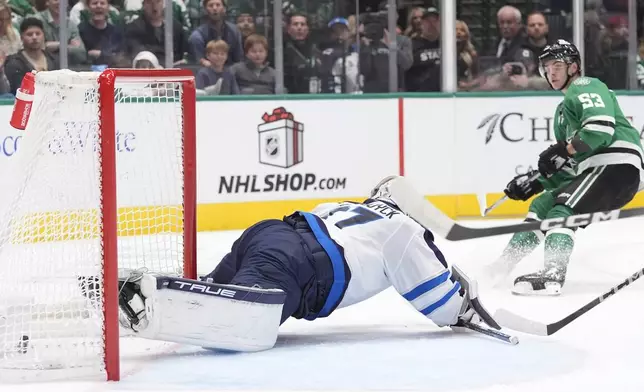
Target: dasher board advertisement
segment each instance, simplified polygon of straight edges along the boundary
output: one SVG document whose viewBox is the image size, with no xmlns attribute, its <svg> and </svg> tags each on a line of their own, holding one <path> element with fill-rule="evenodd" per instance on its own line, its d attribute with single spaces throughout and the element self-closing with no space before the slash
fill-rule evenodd
<svg viewBox="0 0 644 392">
<path fill-rule="evenodd" d="M 198 200 L 205 203 L 335 198 L 367 196 L 371 188 L 383 177 L 399 173 L 399 131 L 396 99 L 370 100 L 235 101 L 201 102 L 197 104 L 198 154 Z"/>
</svg>

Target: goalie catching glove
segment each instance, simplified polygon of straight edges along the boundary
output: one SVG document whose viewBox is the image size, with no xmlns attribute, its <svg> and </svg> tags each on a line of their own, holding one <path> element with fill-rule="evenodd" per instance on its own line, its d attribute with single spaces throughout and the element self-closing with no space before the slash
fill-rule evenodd
<svg viewBox="0 0 644 392">
<path fill-rule="evenodd" d="M 525 201 L 544 190 L 544 188 L 539 179 L 538 171 L 534 170 L 527 173 L 516 176 L 507 185 L 504 192 L 510 199 L 515 200 Z"/>
</svg>

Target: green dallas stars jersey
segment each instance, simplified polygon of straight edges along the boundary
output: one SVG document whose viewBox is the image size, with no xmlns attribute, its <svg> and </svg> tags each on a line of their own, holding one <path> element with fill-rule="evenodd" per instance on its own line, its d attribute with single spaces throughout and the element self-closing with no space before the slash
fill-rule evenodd
<svg viewBox="0 0 644 392">
<path fill-rule="evenodd" d="M 543 186 L 548 190 L 559 187 L 587 169 L 593 167 L 614 164 L 632 164 L 640 169 L 641 189 L 644 184 L 644 166 L 643 162 L 644 154 L 639 134 L 624 115 L 617 101 L 615 94 L 602 82 L 596 78 L 580 77 L 571 83 L 565 94 L 564 100 L 558 105 L 554 120 L 554 133 L 556 140 L 570 142 L 577 133 L 581 140 L 590 146 L 590 151 L 574 154 L 573 168 L 566 168 L 548 179 L 542 179 Z"/>
</svg>

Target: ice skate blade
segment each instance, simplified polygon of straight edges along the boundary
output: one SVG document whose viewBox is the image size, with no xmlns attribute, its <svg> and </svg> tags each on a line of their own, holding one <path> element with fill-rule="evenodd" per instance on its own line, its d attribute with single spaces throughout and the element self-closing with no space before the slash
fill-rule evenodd
<svg viewBox="0 0 644 392">
<path fill-rule="evenodd" d="M 529 296 L 559 296 L 561 293 L 561 286 L 558 284 L 546 284 L 545 290 L 533 290 L 532 285 L 528 282 L 519 282 L 514 285 L 512 289 L 512 293 L 516 295 Z"/>
</svg>

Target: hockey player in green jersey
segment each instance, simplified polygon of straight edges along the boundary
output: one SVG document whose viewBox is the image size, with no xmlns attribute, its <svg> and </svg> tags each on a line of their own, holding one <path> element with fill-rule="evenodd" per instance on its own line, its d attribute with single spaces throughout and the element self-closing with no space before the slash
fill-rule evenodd
<svg viewBox="0 0 644 392">
<path fill-rule="evenodd" d="M 506 186 L 505 193 L 510 199 L 526 201 L 539 193 L 531 202 L 526 221 L 532 221 L 621 208 L 631 201 L 644 182 L 643 152 L 639 134 L 631 125 L 620 108 L 614 93 L 601 80 L 581 75 L 579 50 L 573 45 L 563 39 L 545 48 L 539 59 L 540 72 L 554 90 L 560 90 L 564 95 L 564 99 L 557 107 L 554 118 L 554 132 L 557 143 L 549 147 L 539 155 L 538 170 L 516 177 Z M 574 244 L 574 231 L 569 229 L 553 229 L 547 232 L 527 232 L 514 235 L 498 260 L 491 265 L 487 272 L 498 280 L 507 276 L 517 264 L 543 241 L 544 245 L 544 268 L 537 272 L 517 277 L 514 282 L 513 291 L 518 294 L 547 295 L 558 295 L 565 281 L 567 268 Z"/>
</svg>

